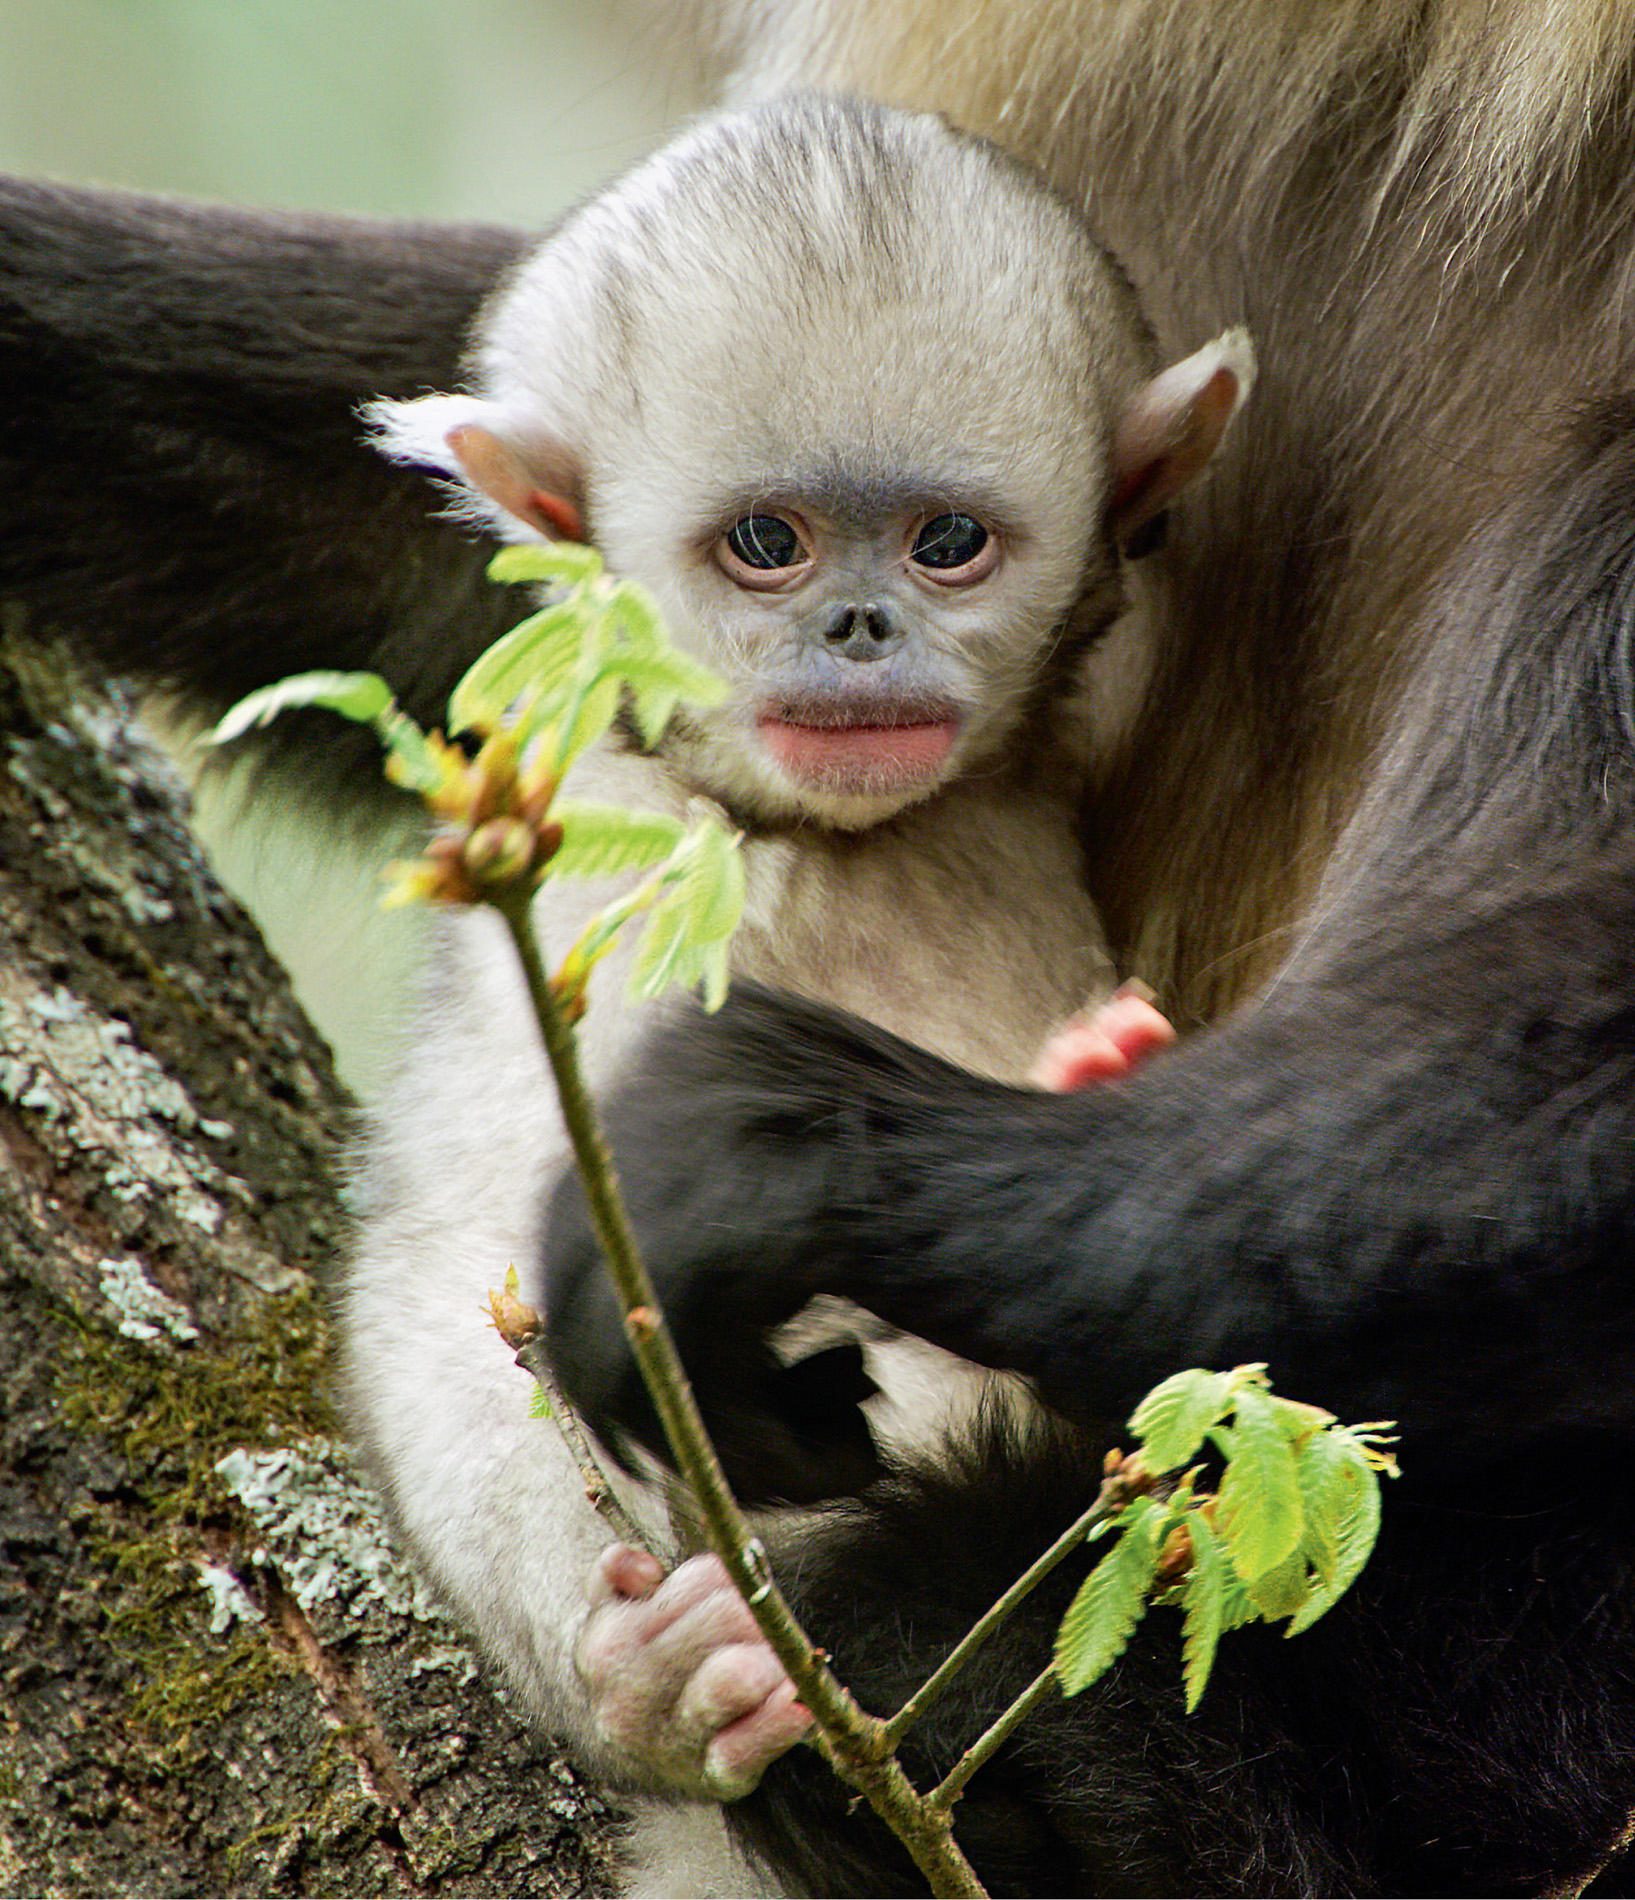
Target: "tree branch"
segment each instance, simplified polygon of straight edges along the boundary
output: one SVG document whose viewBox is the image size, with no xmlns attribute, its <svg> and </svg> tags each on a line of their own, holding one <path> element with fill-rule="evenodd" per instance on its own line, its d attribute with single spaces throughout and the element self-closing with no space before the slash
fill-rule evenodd
<svg viewBox="0 0 1635 1900">
<path fill-rule="evenodd" d="M 893 1750 L 991 1637 L 1005 1623 L 1024 1599 L 1082 1544 L 1093 1526 L 1120 1511 L 1138 1486 L 1122 1463 L 1107 1472 L 1095 1502 L 1005 1591 L 964 1636 L 939 1667 L 885 1725 L 885 1742 Z"/>
<path fill-rule="evenodd" d="M 531 919 L 528 891 L 521 885 L 485 893 L 511 932 L 541 1030 L 595 1228 L 625 1311 L 625 1328 L 682 1476 L 698 1502 L 707 1539 L 722 1561 L 819 1728 L 821 1752 L 901 1838 L 935 1894 L 957 1900 L 980 1900 L 986 1892 L 953 1837 L 947 1809 L 919 1795 L 890 1751 L 883 1721 L 864 1712 L 834 1675 L 796 1619 L 772 1576 L 764 1548 L 729 1489 L 680 1362 L 619 1195 L 614 1164 L 580 1069 L 569 1016 L 544 969 Z"/>
</svg>

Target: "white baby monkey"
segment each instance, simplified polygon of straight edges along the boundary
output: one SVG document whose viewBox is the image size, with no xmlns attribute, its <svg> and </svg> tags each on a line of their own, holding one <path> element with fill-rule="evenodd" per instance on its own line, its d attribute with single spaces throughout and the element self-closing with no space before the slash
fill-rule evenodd
<svg viewBox="0 0 1635 1900">
<path fill-rule="evenodd" d="M 964 1065 L 1019 1081 L 1054 1023 L 1111 987 L 1111 966 L 1083 878 L 1075 822 L 1085 789 L 1136 717 L 1163 608 L 1162 557 L 1138 560 L 1172 498 L 1206 467 L 1253 377 L 1248 338 L 1233 331 L 1164 371 L 1130 286 L 1073 208 L 1020 165 L 935 118 L 805 95 L 705 120 L 572 214 L 515 269 L 477 322 L 468 393 L 374 406 L 384 450 L 452 477 L 466 512 L 508 539 L 583 538 L 657 598 L 675 642 L 729 681 L 722 706 L 683 712 L 649 751 L 626 733 L 580 761 L 570 792 L 679 811 L 702 794 L 743 829 L 750 898 L 733 971 L 850 1008 Z M 588 1689 L 575 1664 L 593 1561 L 607 1538 L 552 1427 L 529 1417 L 530 1382 L 483 1320 L 483 1298 L 511 1266 L 537 1277 L 541 1207 L 565 1146 L 525 1000 L 499 928 L 481 914 L 443 919 L 404 1077 L 387 1099 L 361 1172 L 366 1221 L 345 1301 L 344 1353 L 353 1424 L 426 1571 L 546 1725 L 594 1772 L 620 1785 L 703 1793 L 712 1783 L 711 1740 L 765 1689 L 688 1695 L 708 1641 Z M 639 1891 L 739 1892 L 756 1878 L 731 1858 L 714 1812 L 655 1804 L 638 1818 Z M 871 1347 L 876 1435 L 936 1442 L 959 1384 L 952 1362 L 903 1340 Z M 592 1080 L 605 1085 L 647 1012 L 629 1003 L 614 962 L 599 969 L 584 1030 Z M 559 950 L 612 891 L 608 886 L 547 888 L 541 928 Z M 777 1490 L 796 1501 L 822 1493 L 791 1444 Z M 631 1485 L 629 1501 L 662 1543 L 668 1526 L 657 1488 Z"/>
</svg>

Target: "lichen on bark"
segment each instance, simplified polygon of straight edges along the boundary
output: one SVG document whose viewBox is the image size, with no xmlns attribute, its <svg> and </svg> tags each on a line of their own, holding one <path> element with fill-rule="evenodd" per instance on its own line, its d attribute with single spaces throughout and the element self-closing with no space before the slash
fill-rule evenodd
<svg viewBox="0 0 1635 1900">
<path fill-rule="evenodd" d="M 349 1116 L 325 1051 L 245 914 L 221 891 L 187 829 L 184 792 L 116 695 L 88 685 L 61 651 L 30 639 L 14 614 L 0 639 L 0 1285 L 8 1312 L 0 1346 L 0 1894 L 591 1893 L 608 1891 L 610 1815 L 484 1681 L 462 1638 L 420 1600 L 346 1457 L 324 1388 L 324 1281 L 346 1239 L 335 1169 Z"/>
</svg>

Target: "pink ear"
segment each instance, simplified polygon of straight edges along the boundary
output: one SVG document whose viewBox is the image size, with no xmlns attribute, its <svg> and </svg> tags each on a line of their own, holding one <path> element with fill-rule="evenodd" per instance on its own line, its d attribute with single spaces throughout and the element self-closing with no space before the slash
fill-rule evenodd
<svg viewBox="0 0 1635 1900">
<path fill-rule="evenodd" d="M 1121 546 L 1203 472 L 1213 458 L 1228 427 L 1252 387 L 1255 374 L 1254 352 L 1246 331 L 1235 328 L 1159 374 L 1132 396 L 1115 424 L 1111 494 L 1106 514 L 1114 540 Z"/>
<path fill-rule="evenodd" d="M 472 484 L 510 514 L 549 537 L 582 541 L 585 531 L 577 493 L 577 479 L 563 479 L 560 493 L 556 487 L 541 488 L 537 476 L 509 446 L 477 423 L 465 423 L 448 430 L 445 442 Z M 565 464 L 561 474 L 566 478 L 570 475 Z"/>
<path fill-rule="evenodd" d="M 554 533 L 556 537 L 578 542 L 584 542 L 585 531 L 581 515 L 577 506 L 568 498 L 536 489 L 530 498 L 534 516 L 534 524 L 542 527 L 543 531 Z"/>
</svg>

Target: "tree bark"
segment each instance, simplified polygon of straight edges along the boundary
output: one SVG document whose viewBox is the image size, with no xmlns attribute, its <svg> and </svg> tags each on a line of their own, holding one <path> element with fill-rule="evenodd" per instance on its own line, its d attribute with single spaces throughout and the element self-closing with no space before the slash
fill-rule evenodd
<svg viewBox="0 0 1635 1900">
<path fill-rule="evenodd" d="M 185 793 L 117 698 L 86 686 L 62 652 L 29 642 L 14 615 L 0 635 L 0 1288 L 0 1894 L 606 1894 L 614 1820 L 602 1800 L 512 1714 L 390 1546 L 373 1500 L 341 1445 L 325 1388 L 323 1282 L 345 1240 L 335 1169 L 349 1114 L 325 1050 L 249 920 L 213 880 L 185 822 Z"/>
</svg>

